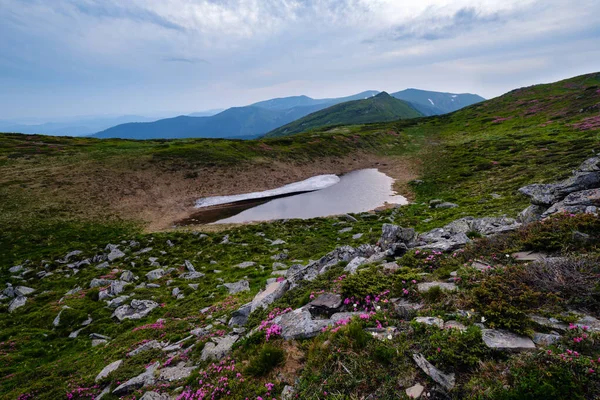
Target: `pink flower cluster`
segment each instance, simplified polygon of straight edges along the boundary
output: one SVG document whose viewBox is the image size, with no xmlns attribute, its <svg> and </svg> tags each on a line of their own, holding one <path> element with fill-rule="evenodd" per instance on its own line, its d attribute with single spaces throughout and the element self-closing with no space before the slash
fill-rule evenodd
<svg viewBox="0 0 600 400">
<path fill-rule="evenodd" d="M 152 324 L 149 324 L 137 327 L 133 329 L 134 333 L 136 331 L 149 329 L 160 330 L 165 328 L 164 321 L 163 319 L 159 319 L 158 321 Z"/>
<path fill-rule="evenodd" d="M 266 338 L 267 342 L 272 336 L 276 336 L 281 334 L 282 328 L 278 325 L 272 322 L 275 318 L 288 312 L 292 311 L 292 308 L 281 309 L 279 308 L 274 308 L 269 314 L 266 319 L 261 322 L 258 328 L 259 331 L 265 331 Z"/>
<path fill-rule="evenodd" d="M 195 390 L 188 388 L 181 393 L 176 400 L 216 400 L 224 397 L 228 397 L 231 393 L 230 388 L 231 382 L 244 382 L 242 374 L 235 372 L 235 361 L 229 358 L 227 358 L 217 363 L 213 363 L 205 370 L 200 372 L 201 379 L 197 383 L 201 386 Z"/>
</svg>

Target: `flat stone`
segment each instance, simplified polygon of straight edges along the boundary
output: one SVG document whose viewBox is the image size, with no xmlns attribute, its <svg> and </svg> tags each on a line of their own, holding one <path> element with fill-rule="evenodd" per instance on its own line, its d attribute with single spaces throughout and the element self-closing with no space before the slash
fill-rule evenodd
<svg viewBox="0 0 600 400">
<path fill-rule="evenodd" d="M 17 309 L 25 305 L 27 301 L 27 297 L 21 296 L 14 298 L 9 305 L 8 309 L 9 313 L 13 312 Z"/>
<path fill-rule="evenodd" d="M 165 270 L 160 268 L 151 271 L 146 274 L 146 277 L 148 281 L 152 281 L 157 280 L 161 278 L 165 275 Z"/>
<path fill-rule="evenodd" d="M 553 329 L 563 332 L 567 331 L 568 325 L 554 318 L 547 318 L 542 316 L 536 315 L 528 315 L 531 320 L 536 323 L 542 326 Z"/>
<path fill-rule="evenodd" d="M 208 342 L 202 350 L 201 359 L 203 361 L 210 359 L 214 359 L 219 360 L 226 356 L 230 352 L 232 347 L 234 343 L 238 340 L 239 336 L 235 335 L 228 335 L 223 337 L 212 337 L 213 342 Z"/>
<path fill-rule="evenodd" d="M 535 332 L 532 339 L 535 344 L 538 345 L 545 346 L 549 346 L 555 343 L 561 339 L 561 336 L 556 334 L 547 334 Z"/>
<path fill-rule="evenodd" d="M 115 371 L 120 367 L 123 362 L 123 360 L 118 360 L 104 367 L 96 377 L 95 380 L 97 382 L 105 378 L 111 373 Z"/>
<path fill-rule="evenodd" d="M 296 391 L 293 386 L 287 385 L 286 385 L 283 390 L 281 394 L 281 400 L 293 400 L 295 395 Z"/>
<path fill-rule="evenodd" d="M 578 320 L 574 323 L 574 325 L 580 328 L 585 329 L 589 331 L 596 332 L 600 332 L 600 320 L 588 315 L 584 315 Z"/>
<path fill-rule="evenodd" d="M 113 313 L 112 317 L 116 317 L 120 321 L 127 319 L 140 319 L 148 315 L 154 309 L 159 306 L 156 302 L 149 300 L 132 300 L 131 305 L 124 305 L 117 308 Z"/>
<path fill-rule="evenodd" d="M 124 282 L 133 282 L 135 279 L 135 277 L 132 271 L 127 270 L 123 272 L 120 277 L 120 280 Z"/>
<path fill-rule="evenodd" d="M 333 322 L 330 320 L 313 320 L 310 312 L 305 308 L 301 308 L 276 317 L 272 322 L 278 325 L 282 328 L 281 337 L 286 340 L 297 339 L 301 339 L 313 337 L 317 335 L 326 327 Z"/>
<path fill-rule="evenodd" d="M 190 367 L 186 367 L 185 363 L 181 362 L 176 366 L 172 367 L 164 368 L 160 370 L 160 379 L 165 380 L 170 382 L 177 381 L 188 378 L 197 367 L 194 366 Z"/>
<path fill-rule="evenodd" d="M 418 291 L 422 293 L 425 292 L 429 291 L 430 289 L 434 287 L 438 287 L 443 290 L 450 291 L 454 291 L 458 290 L 458 288 L 454 283 L 446 282 L 422 282 L 424 283 L 419 283 L 417 286 Z"/>
<path fill-rule="evenodd" d="M 187 280 L 194 280 L 199 279 L 204 277 L 206 275 L 203 273 L 199 272 L 195 271 L 197 272 L 186 272 L 182 274 L 179 275 L 180 278 Z"/>
<path fill-rule="evenodd" d="M 354 234 L 352 237 L 353 240 L 357 240 L 361 238 L 362 238 L 363 234 L 364 233 L 356 233 L 358 234 Z"/>
<path fill-rule="evenodd" d="M 360 256 L 352 259 L 347 265 L 344 269 L 345 272 L 348 272 L 352 274 L 355 274 L 359 267 L 366 261 L 366 257 L 360 257 Z"/>
<path fill-rule="evenodd" d="M 108 341 L 104 339 L 93 339 L 91 343 L 91 346 L 94 347 L 108 343 Z"/>
<path fill-rule="evenodd" d="M 18 286 L 14 289 L 16 297 L 17 296 L 27 296 L 35 292 L 35 289 L 23 286 Z"/>
<path fill-rule="evenodd" d="M 245 262 L 240 263 L 236 265 L 235 266 L 235 267 L 244 269 L 250 267 L 255 266 L 256 264 L 256 262 L 251 261 L 247 261 Z"/>
<path fill-rule="evenodd" d="M 485 344 L 490 348 L 498 350 L 509 350 L 518 351 L 535 349 L 535 344 L 530 338 L 512 333 L 507 331 L 488 329 L 483 329 L 482 334 L 482 338 Z"/>
<path fill-rule="evenodd" d="M 142 400 L 170 400 L 171 398 L 168 394 L 164 393 L 160 393 L 152 391 L 149 391 L 144 393 L 144 395 L 139 399 Z"/>
<path fill-rule="evenodd" d="M 446 209 L 455 208 L 459 207 L 458 204 L 453 203 L 449 202 L 444 202 L 440 204 L 438 204 L 434 207 L 437 209 Z"/>
<path fill-rule="evenodd" d="M 127 354 L 128 357 L 132 357 L 142 352 L 154 349 L 160 349 L 164 346 L 156 340 L 152 340 L 143 344 L 137 348 L 133 350 L 128 353 Z"/>
<path fill-rule="evenodd" d="M 544 253 L 529 251 L 523 251 L 525 252 L 520 252 L 514 253 L 511 255 L 516 261 L 525 262 L 542 261 L 548 257 L 548 255 Z"/>
<path fill-rule="evenodd" d="M 405 390 L 406 394 L 409 399 L 416 399 L 420 398 L 423 393 L 425 388 L 420 384 L 419 385 L 418 383 L 413 386 Z"/>
<path fill-rule="evenodd" d="M 444 322 L 442 319 L 435 317 L 416 317 L 414 320 L 415 322 L 432 326 L 437 326 L 438 328 L 443 329 L 444 327 Z"/>
<path fill-rule="evenodd" d="M 274 246 L 286 244 L 286 242 L 280 239 L 276 239 L 271 242 L 271 245 Z"/>
<path fill-rule="evenodd" d="M 265 308 L 276 300 L 283 296 L 290 286 L 290 283 L 286 280 L 279 282 L 274 282 L 266 286 L 265 290 L 262 291 L 257 294 L 252 301 L 251 312 L 259 308 Z"/>
<path fill-rule="evenodd" d="M 21 265 L 16 265 L 18 266 L 14 266 L 10 268 L 9 269 L 9 273 L 17 273 L 22 271 L 24 267 Z"/>
<path fill-rule="evenodd" d="M 381 267 L 385 273 L 389 274 L 393 274 L 394 273 L 400 269 L 400 266 L 395 262 L 389 262 L 381 265 Z"/>
<path fill-rule="evenodd" d="M 457 321 L 451 320 L 444 323 L 444 329 L 456 329 L 462 332 L 466 331 L 467 329 L 467 327 L 463 324 Z"/>
<path fill-rule="evenodd" d="M 125 255 L 126 254 L 117 248 L 115 246 L 107 256 L 109 262 L 112 262 L 117 259 L 121 258 L 125 256 Z"/>
<path fill-rule="evenodd" d="M 240 280 L 240 281 L 232 283 L 225 283 L 221 285 L 217 286 L 219 287 L 222 286 L 228 289 L 229 294 L 235 294 L 240 292 L 249 291 L 250 291 L 249 282 L 246 280 Z"/>
<path fill-rule="evenodd" d="M 160 363 L 156 362 L 148 367 L 145 372 L 133 378 L 118 386 L 112 393 L 117 396 L 122 396 L 132 392 L 145 386 L 153 385 L 155 382 L 154 374 L 156 370 L 160 367 Z"/>
<path fill-rule="evenodd" d="M 337 232 L 340 234 L 342 234 L 346 233 L 351 232 L 353 228 L 351 227 L 347 227 L 342 229 L 341 229 Z"/>
<path fill-rule="evenodd" d="M 397 314 L 401 319 L 408 320 L 414 317 L 417 313 L 424 305 L 421 303 L 413 303 L 408 301 L 404 299 L 392 299 L 391 301 Z"/>
<path fill-rule="evenodd" d="M 434 366 L 421 354 L 415 353 L 413 355 L 413 359 L 421 369 L 437 383 L 447 390 L 452 390 L 455 385 L 455 373 L 446 374 L 442 372 Z"/>
<path fill-rule="evenodd" d="M 231 327 L 238 326 L 244 326 L 247 322 L 247 321 L 252 309 L 252 301 L 242 306 L 237 310 L 233 312 L 231 317 L 227 325 Z"/>
<path fill-rule="evenodd" d="M 91 280 L 89 287 L 91 288 L 108 286 L 109 285 L 114 281 L 109 279 L 107 279 L 95 278 Z"/>
<path fill-rule="evenodd" d="M 195 268 L 192 263 L 188 260 L 186 260 L 185 259 L 184 264 L 186 268 L 189 272 L 196 272 Z"/>
<path fill-rule="evenodd" d="M 311 301 L 308 305 L 311 314 L 320 314 L 331 315 L 341 308 L 343 302 L 342 297 L 338 294 L 329 293 L 325 293 L 318 296 L 315 300 Z"/>
<path fill-rule="evenodd" d="M 399 334 L 398 330 L 395 326 L 391 326 L 386 328 L 366 328 L 363 330 L 374 338 L 381 341 L 391 340 Z"/>
</svg>

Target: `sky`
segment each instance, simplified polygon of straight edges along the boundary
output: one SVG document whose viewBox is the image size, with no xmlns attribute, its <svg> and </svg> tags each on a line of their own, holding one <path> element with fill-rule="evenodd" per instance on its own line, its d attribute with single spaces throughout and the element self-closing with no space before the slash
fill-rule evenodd
<svg viewBox="0 0 600 400">
<path fill-rule="evenodd" d="M 344 96 L 367 90 L 397 91 L 412 88 L 460 93 L 476 93 L 490 99 L 518 87 L 549 82 L 600 70 L 600 0 L 169 0 L 0 0 L 0 120 L 29 117 L 50 118 L 75 115 L 183 113 L 245 105 L 270 98 L 304 94 L 315 98 Z"/>
</svg>

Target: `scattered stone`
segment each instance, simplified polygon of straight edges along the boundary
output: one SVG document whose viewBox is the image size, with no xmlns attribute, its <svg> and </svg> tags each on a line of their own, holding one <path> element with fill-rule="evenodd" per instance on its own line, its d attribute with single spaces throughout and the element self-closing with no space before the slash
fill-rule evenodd
<svg viewBox="0 0 600 400">
<path fill-rule="evenodd" d="M 245 262 L 240 263 L 236 265 L 235 266 L 235 267 L 244 269 L 250 267 L 255 266 L 256 264 L 256 262 L 251 261 L 247 261 Z"/>
<path fill-rule="evenodd" d="M 113 282 L 113 280 L 107 279 L 102 279 L 94 278 L 90 283 L 89 287 L 91 288 L 108 286 L 109 285 Z"/>
<path fill-rule="evenodd" d="M 250 290 L 249 283 L 247 280 L 240 280 L 240 281 L 232 283 L 225 283 L 221 285 L 216 286 L 218 287 L 222 286 L 228 289 L 229 294 L 235 294 L 241 292 L 248 291 Z"/>
<path fill-rule="evenodd" d="M 438 287 L 443 290 L 450 291 L 454 291 L 458 290 L 458 288 L 454 283 L 448 282 L 422 282 L 424 283 L 419 283 L 417 286 L 418 291 L 422 293 L 425 292 L 429 291 L 430 289 L 434 287 Z"/>
<path fill-rule="evenodd" d="M 331 324 L 331 320 L 313 320 L 310 312 L 305 308 L 301 308 L 276 317 L 272 322 L 278 325 L 282 328 L 281 337 L 286 340 L 297 339 L 301 339 L 313 337 L 319 334 L 322 330 L 324 328 Z"/>
<path fill-rule="evenodd" d="M 296 392 L 293 386 L 287 385 L 286 385 L 282 391 L 281 395 L 281 399 L 284 400 L 293 400 Z"/>
<path fill-rule="evenodd" d="M 237 310 L 233 312 L 231 318 L 228 323 L 228 326 L 232 327 L 237 326 L 244 326 L 247 322 L 247 321 L 252 309 L 252 301 L 242 306 Z"/>
<path fill-rule="evenodd" d="M 169 247 L 173 247 L 175 246 L 173 242 L 171 240 L 167 240 L 166 242 Z"/>
<path fill-rule="evenodd" d="M 9 313 L 13 312 L 17 309 L 25 305 L 27 301 L 27 297 L 23 296 L 19 296 L 19 297 L 14 298 L 9 305 L 8 309 Z"/>
<path fill-rule="evenodd" d="M 111 373 L 115 371 L 120 367 L 123 362 L 123 360 L 118 360 L 104 367 L 96 377 L 95 380 L 97 382 L 105 378 Z"/>
<path fill-rule="evenodd" d="M 147 253 L 153 250 L 153 248 L 151 247 L 146 247 L 134 253 L 135 255 L 139 255 Z"/>
<path fill-rule="evenodd" d="M 127 354 L 128 357 L 132 357 L 142 352 L 147 351 L 153 349 L 160 349 L 163 347 L 158 341 L 154 340 L 153 340 L 143 344 L 137 348 L 133 350 L 128 353 Z"/>
<path fill-rule="evenodd" d="M 359 256 L 352 259 L 347 265 L 344 269 L 345 272 L 350 272 L 351 274 L 355 274 L 359 267 L 364 264 L 364 263 L 367 259 Z"/>
<path fill-rule="evenodd" d="M 107 262 L 103 262 L 99 264 L 95 267 L 98 269 L 105 269 L 110 267 L 110 264 Z"/>
<path fill-rule="evenodd" d="M 35 290 L 35 289 L 23 286 L 17 286 L 14 290 L 16 296 L 26 296 L 31 294 L 36 291 Z"/>
<path fill-rule="evenodd" d="M 390 340 L 399 334 L 397 327 L 392 326 L 384 328 L 367 328 L 363 330 L 376 339 L 381 341 Z"/>
<path fill-rule="evenodd" d="M 589 331 L 596 332 L 600 332 L 600 320 L 588 315 L 583 315 L 580 319 L 575 322 L 574 325 L 580 328 L 585 329 Z"/>
<path fill-rule="evenodd" d="M 467 329 L 467 327 L 458 321 L 451 320 L 444 323 L 444 328 L 447 329 L 457 329 L 462 332 L 466 331 Z"/>
<path fill-rule="evenodd" d="M 286 277 L 288 272 L 287 270 L 283 270 L 279 271 L 272 271 L 271 275 Z"/>
<path fill-rule="evenodd" d="M 127 319 L 140 319 L 148 315 L 154 309 L 159 306 L 156 302 L 149 300 L 132 300 L 131 305 L 124 305 L 117 308 L 113 313 L 112 317 L 116 317 L 120 321 Z"/>
<path fill-rule="evenodd" d="M 148 260 L 150 262 L 150 266 L 153 267 L 159 267 L 161 266 L 159 262 L 158 264 L 158 258 L 156 257 L 149 257 Z"/>
<path fill-rule="evenodd" d="M 555 343 L 561 339 L 561 336 L 557 334 L 547 334 L 535 332 L 532 339 L 535 344 L 538 345 L 545 346 L 549 346 Z"/>
<path fill-rule="evenodd" d="M 117 296 L 123 292 L 125 287 L 128 283 L 121 281 L 112 281 L 110 285 L 108 292 L 111 296 Z"/>
<path fill-rule="evenodd" d="M 415 229 L 409 228 L 403 228 L 396 225 L 388 224 L 384 224 L 382 227 L 382 235 L 378 242 L 379 247 L 384 251 L 389 250 L 393 251 L 395 253 L 401 253 L 406 251 L 407 247 L 416 237 Z"/>
<path fill-rule="evenodd" d="M 164 368 L 160 371 L 160 379 L 165 380 L 170 382 L 177 381 L 188 378 L 196 367 L 194 366 L 190 367 L 186 367 L 185 363 L 181 362 L 176 366 L 172 367 Z"/>
<path fill-rule="evenodd" d="M 112 393 L 117 396 L 122 396 L 141 388 L 145 386 L 153 385 L 155 381 L 154 374 L 156 370 L 160 367 L 160 363 L 156 362 L 148 367 L 145 372 L 127 381 L 116 388 Z"/>
<path fill-rule="evenodd" d="M 438 328 L 443 329 L 444 327 L 444 322 L 442 319 L 435 317 L 416 317 L 414 320 L 415 322 L 432 326 L 437 326 Z"/>
<path fill-rule="evenodd" d="M 77 286 L 76 288 L 72 289 L 65 293 L 65 296 L 69 296 L 78 293 L 83 290 L 81 287 Z"/>
<path fill-rule="evenodd" d="M 265 308 L 276 300 L 283 296 L 290 286 L 290 283 L 286 280 L 279 282 L 274 282 L 266 286 L 266 288 L 262 291 L 257 294 L 252 301 L 251 312 L 259 308 Z"/>
<path fill-rule="evenodd" d="M 405 390 L 406 394 L 409 399 L 416 399 L 420 398 L 423 393 L 425 388 L 420 384 L 418 383 L 413 386 Z"/>
<path fill-rule="evenodd" d="M 91 343 L 91 346 L 94 347 L 108 343 L 108 341 L 104 339 L 93 339 Z"/>
<path fill-rule="evenodd" d="M 329 317 L 338 311 L 341 307 L 343 302 L 342 297 L 338 294 L 329 293 L 325 293 L 318 296 L 315 300 L 311 301 L 308 305 L 309 311 L 314 315 L 325 315 Z"/>
<path fill-rule="evenodd" d="M 471 267 L 476 269 L 480 271 L 484 271 L 488 270 L 492 268 L 491 266 L 485 263 L 478 261 L 474 261 L 471 265 Z"/>
<path fill-rule="evenodd" d="M 424 305 L 421 303 L 412 303 L 404 299 L 391 299 L 392 303 L 397 314 L 401 319 L 408 320 L 413 318 L 417 313 Z"/>
<path fill-rule="evenodd" d="M 70 333 L 68 337 L 69 338 L 73 339 L 78 337 L 79 333 L 84 329 L 82 328 L 80 329 L 79 329 Z"/>
<path fill-rule="evenodd" d="M 188 285 L 191 289 L 195 291 L 198 290 L 199 286 L 199 284 L 188 284 Z"/>
<path fill-rule="evenodd" d="M 511 255 L 516 261 L 525 262 L 542 261 L 548 257 L 548 255 L 544 253 L 529 251 L 523 251 L 525 252 L 520 252 L 514 253 Z"/>
<path fill-rule="evenodd" d="M 276 239 L 271 242 L 271 245 L 274 246 L 286 244 L 286 242 L 280 239 Z"/>
<path fill-rule="evenodd" d="M 130 282 L 134 281 L 135 277 L 132 271 L 127 270 L 123 272 L 120 277 L 120 280 L 126 282 Z"/>
<path fill-rule="evenodd" d="M 185 259 L 184 264 L 186 268 L 189 272 L 196 272 L 195 268 L 192 263 L 188 260 L 186 260 Z"/>
<path fill-rule="evenodd" d="M 186 272 L 178 276 L 181 278 L 187 280 L 192 280 L 199 279 L 205 276 L 205 274 L 204 273 L 196 272 Z"/>
<path fill-rule="evenodd" d="M 284 252 L 285 253 L 281 253 L 271 256 L 271 259 L 276 261 L 280 261 L 285 260 L 288 258 L 288 254 Z"/>
<path fill-rule="evenodd" d="M 18 266 L 14 266 L 10 268 L 9 269 L 9 273 L 17 273 L 22 271 L 24 267 L 21 265 L 16 265 Z"/>
<path fill-rule="evenodd" d="M 120 250 L 119 250 L 116 246 L 112 248 L 110 252 L 107 256 L 109 262 L 112 262 L 117 259 L 121 258 L 125 256 L 125 253 Z"/>
<path fill-rule="evenodd" d="M 413 355 L 413 359 L 421 369 L 437 383 L 447 390 L 452 390 L 455 385 L 455 377 L 454 373 L 445 374 L 438 369 L 434 366 L 421 354 L 415 353 Z"/>
<path fill-rule="evenodd" d="M 201 359 L 203 361 L 210 359 L 214 359 L 219 360 L 221 359 L 230 352 L 233 345 L 237 340 L 240 337 L 236 335 L 229 335 L 222 337 L 213 337 L 212 342 L 208 342 L 202 350 Z"/>
<path fill-rule="evenodd" d="M 143 287 L 155 289 L 156 288 L 160 288 L 160 285 L 159 284 L 151 283 L 149 284 L 145 284 L 145 286 L 143 286 Z"/>
<path fill-rule="evenodd" d="M 447 209 L 456 208 L 460 207 L 457 204 L 449 202 L 444 202 L 439 204 L 438 204 L 434 207 L 437 209 Z"/>
<path fill-rule="evenodd" d="M 520 223 L 526 224 L 540 220 L 542 216 L 547 209 L 548 208 L 543 206 L 532 204 L 520 213 L 517 218 Z"/>
<path fill-rule="evenodd" d="M 354 229 L 351 227 L 346 227 L 348 228 L 344 228 L 338 231 L 339 234 L 342 234 L 347 233 L 352 231 Z"/>
<path fill-rule="evenodd" d="M 61 310 L 60 310 L 58 314 L 53 321 L 53 325 L 54 327 L 58 327 L 60 324 L 60 317 L 62 313 L 65 309 L 69 309 L 71 308 L 67 306 L 63 306 Z"/>
<path fill-rule="evenodd" d="M 105 335 L 100 334 L 96 333 L 91 333 L 89 336 L 90 339 L 98 339 L 107 340 L 107 341 L 111 339 L 111 338 Z"/>
<path fill-rule="evenodd" d="M 362 238 L 363 234 L 364 233 L 356 233 L 358 234 L 354 234 L 352 237 L 353 240 L 357 240 L 361 238 Z"/>
<path fill-rule="evenodd" d="M 142 400 L 169 400 L 172 398 L 167 394 L 163 393 L 163 394 L 157 392 L 151 391 L 149 391 L 144 393 L 144 395 L 139 399 Z"/>
<path fill-rule="evenodd" d="M 535 349 L 535 344 L 530 338 L 512 333 L 507 331 L 488 329 L 483 329 L 482 338 L 485 344 L 490 348 L 498 350 L 512 350 L 517 351 Z"/>
<path fill-rule="evenodd" d="M 381 266 L 384 272 L 388 274 L 392 274 L 399 270 L 400 268 L 400 266 L 395 262 L 388 262 L 390 263 L 385 263 Z"/>
<path fill-rule="evenodd" d="M 534 322 L 544 327 L 554 329 L 560 332 L 566 332 L 568 328 L 568 325 L 554 318 L 547 318 L 542 316 L 536 315 L 529 315 L 529 318 Z"/>
<path fill-rule="evenodd" d="M 221 240 L 220 244 L 229 244 L 230 242 L 229 235 L 225 235 L 224 237 L 223 235 L 222 242 Z"/>
<path fill-rule="evenodd" d="M 161 278 L 165 275 L 165 270 L 160 268 L 151 271 L 146 274 L 146 277 L 148 281 L 152 281 L 157 280 Z"/>
</svg>

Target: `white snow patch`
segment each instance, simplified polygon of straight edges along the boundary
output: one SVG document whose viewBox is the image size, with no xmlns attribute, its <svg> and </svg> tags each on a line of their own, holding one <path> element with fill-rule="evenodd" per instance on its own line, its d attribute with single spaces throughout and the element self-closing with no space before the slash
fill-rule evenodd
<svg viewBox="0 0 600 400">
<path fill-rule="evenodd" d="M 198 199 L 195 203 L 195 208 L 200 208 L 254 199 L 258 199 L 294 193 L 320 190 L 336 184 L 341 180 L 337 175 L 329 174 L 315 176 L 305 180 L 289 184 L 275 189 L 236 195 L 207 197 Z"/>
<path fill-rule="evenodd" d="M 435 106 L 434 102 L 430 99 L 428 99 L 430 103 L 434 106 Z"/>
<path fill-rule="evenodd" d="M 457 97 L 457 95 L 453 95 L 450 97 L 455 98 Z"/>
</svg>

